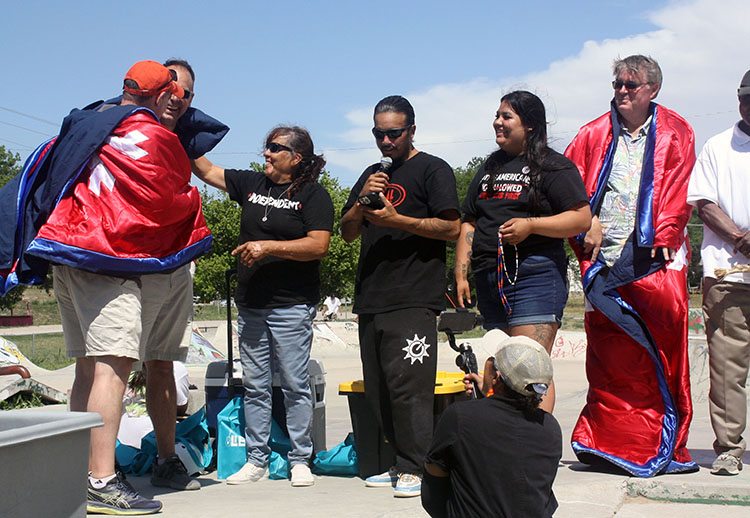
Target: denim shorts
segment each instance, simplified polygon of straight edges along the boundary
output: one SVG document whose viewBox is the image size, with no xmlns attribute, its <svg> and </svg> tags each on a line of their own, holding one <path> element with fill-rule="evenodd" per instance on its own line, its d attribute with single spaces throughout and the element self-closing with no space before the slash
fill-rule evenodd
<svg viewBox="0 0 750 518">
<path fill-rule="evenodd" d="M 503 280 L 503 289 L 511 310 L 507 313 L 501 301 L 498 290 L 497 269 L 489 269 L 476 272 L 475 278 L 478 308 L 484 319 L 483 327 L 488 330 L 497 328 L 502 329 L 515 326 L 531 324 L 552 323 L 561 324 L 562 315 L 568 296 L 567 265 L 568 261 L 564 251 L 555 252 L 544 255 L 529 255 L 519 261 L 519 269 L 515 285 L 510 284 L 506 276 Z"/>
</svg>

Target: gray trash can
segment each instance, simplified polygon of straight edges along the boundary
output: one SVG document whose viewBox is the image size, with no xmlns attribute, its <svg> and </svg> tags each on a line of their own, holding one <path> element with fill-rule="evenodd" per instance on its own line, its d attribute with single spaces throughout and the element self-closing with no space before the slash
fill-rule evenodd
<svg viewBox="0 0 750 518">
<path fill-rule="evenodd" d="M 90 436 L 89 429 L 103 425 L 100 414 L 39 409 L 0 411 L 0 517 L 40 517 L 44 516 L 65 518 L 86 516 L 86 490 Z"/>
</svg>

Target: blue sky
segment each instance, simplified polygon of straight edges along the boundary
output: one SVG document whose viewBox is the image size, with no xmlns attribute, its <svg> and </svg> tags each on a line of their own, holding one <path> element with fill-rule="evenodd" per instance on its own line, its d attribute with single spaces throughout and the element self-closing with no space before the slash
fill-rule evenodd
<svg viewBox="0 0 750 518">
<path fill-rule="evenodd" d="M 73 108 L 119 94 L 126 69 L 140 59 L 186 58 L 197 71 L 194 105 L 231 126 L 231 132 L 208 157 L 223 167 L 246 167 L 250 161 L 261 161 L 259 153 L 265 132 L 278 123 L 297 123 L 309 128 L 318 150 L 325 153 L 330 171 L 349 187 L 365 167 L 380 158 L 370 133 L 372 107 L 381 97 L 397 93 L 408 96 L 416 108 L 417 147 L 445 158 L 454 166 L 463 166 L 473 156 L 488 154 L 495 148 L 490 124 L 501 94 L 519 86 L 537 92 L 547 104 L 554 146 L 562 150 L 580 125 L 608 109 L 611 59 L 636 52 L 650 54 L 661 62 L 666 80 L 658 101 L 681 112 L 696 128 L 697 144 L 736 121 L 736 86 L 750 63 L 746 53 L 746 21 L 750 16 L 748 0 L 631 1 L 584 1 L 470 2 L 416 1 L 345 2 L 341 1 L 217 2 L 16 2 L 3 8 L 0 37 L 5 65 L 0 88 L 0 144 L 25 156 L 47 136 L 55 134 L 60 121 Z"/>
</svg>

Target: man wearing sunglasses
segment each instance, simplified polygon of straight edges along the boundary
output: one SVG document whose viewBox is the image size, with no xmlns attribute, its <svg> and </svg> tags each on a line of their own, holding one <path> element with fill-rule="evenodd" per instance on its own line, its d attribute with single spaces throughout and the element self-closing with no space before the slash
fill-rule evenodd
<svg viewBox="0 0 750 518">
<path fill-rule="evenodd" d="M 718 456 L 713 463 L 711 473 L 718 475 L 737 475 L 742 468 L 742 457 L 747 447 L 743 436 L 747 420 L 747 405 L 746 382 L 750 365 L 750 273 L 746 270 L 750 261 L 750 205 L 747 200 L 750 188 L 750 70 L 744 74 L 738 90 L 740 121 L 730 128 L 708 140 L 699 156 L 691 177 L 688 193 L 688 202 L 698 207 L 698 213 L 705 225 L 701 253 L 704 274 L 703 291 L 703 306 L 709 350 L 710 389 L 709 407 L 712 426 L 715 434 L 714 449 Z"/>
<path fill-rule="evenodd" d="M 142 360 L 145 364 L 147 409 L 155 432 L 158 454 L 152 467 L 151 481 L 153 485 L 179 490 L 200 490 L 200 483 L 189 476 L 185 467 L 175 451 L 175 437 L 177 402 L 177 391 L 174 372 L 174 361 L 185 362 L 192 334 L 192 304 L 193 282 L 190 263 L 169 272 L 142 277 Z M 174 133 L 180 119 L 192 104 L 194 84 L 194 72 L 187 60 L 171 59 L 163 63 L 183 91 L 183 95 L 172 94 L 160 118 L 161 124 Z"/>
<path fill-rule="evenodd" d="M 582 127 L 565 153 L 578 166 L 588 193 L 593 217 L 590 232 L 571 241 L 580 263 L 587 303 L 585 318 L 588 346 L 587 356 L 588 398 L 571 438 L 573 448 L 581 462 L 593 464 L 603 459 L 639 477 L 698 470 L 685 445 L 692 416 L 687 349 L 687 322 L 688 296 L 686 286 L 688 247 L 685 229 L 692 209 L 686 202 L 688 182 L 695 159 L 693 130 L 677 113 L 653 102 L 661 87 L 662 75 L 658 63 L 650 57 L 635 55 L 614 62 L 614 95 L 609 112 Z"/>
<path fill-rule="evenodd" d="M 449 165 L 442 160 L 416 149 L 413 140 L 416 129 L 413 109 L 409 101 L 399 95 L 383 98 L 375 107 L 373 134 L 377 145 L 384 157 L 381 163 L 368 167 L 355 185 L 342 211 L 342 235 L 348 243 L 362 236 L 353 310 L 359 317 L 359 334 L 366 398 L 395 454 L 395 464 L 385 473 L 367 474 L 366 486 L 395 488 L 394 497 L 419 497 L 424 456 L 432 438 L 434 388 L 437 360 L 436 313 L 445 308 L 445 242 L 457 239 L 460 228 L 455 178 Z M 365 195 L 375 196 L 382 208 L 373 208 L 358 201 Z"/>
</svg>

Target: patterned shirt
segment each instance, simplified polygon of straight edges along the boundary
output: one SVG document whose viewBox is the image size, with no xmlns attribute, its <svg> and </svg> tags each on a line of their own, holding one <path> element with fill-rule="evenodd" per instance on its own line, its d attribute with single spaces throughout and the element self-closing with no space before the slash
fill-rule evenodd
<svg viewBox="0 0 750 518">
<path fill-rule="evenodd" d="M 604 196 L 598 218 L 601 222 L 603 238 L 600 252 L 607 265 L 611 266 L 619 257 L 628 238 L 634 230 L 635 220 L 645 148 L 651 117 L 632 135 L 623 126 L 619 134 L 611 171 L 608 181 L 607 190 Z"/>
</svg>

